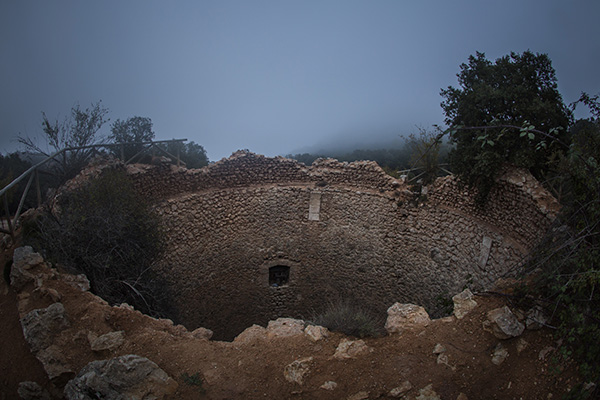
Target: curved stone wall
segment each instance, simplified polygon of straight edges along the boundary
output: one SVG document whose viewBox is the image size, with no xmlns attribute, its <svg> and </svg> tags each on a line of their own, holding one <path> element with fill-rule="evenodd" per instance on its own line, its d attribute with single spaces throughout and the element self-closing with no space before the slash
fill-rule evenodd
<svg viewBox="0 0 600 400">
<path fill-rule="evenodd" d="M 280 316 L 309 318 L 337 299 L 352 300 L 383 315 L 387 307 L 397 301 L 421 304 L 435 314 L 441 299 L 459 291 L 467 284 L 474 289 L 485 288 L 517 264 L 550 224 L 558 207 L 555 201 L 527 174 L 521 171 L 507 173 L 485 209 L 476 207 L 471 194 L 458 186 L 452 177 L 440 178 L 418 195 L 411 193 L 407 185 L 393 179 L 372 162 L 340 163 L 334 160 L 321 160 L 308 167 L 293 160 L 265 157 L 239 151 L 231 157 L 200 170 L 188 170 L 171 166 L 129 166 L 128 170 L 141 193 L 154 200 L 156 209 L 163 219 L 168 241 L 166 255 L 153 266 L 165 278 L 176 298 L 175 306 L 181 321 L 190 329 L 202 326 L 212 329 L 217 339 L 230 339 L 254 323 L 263 324 Z M 269 267 L 289 266 L 289 281 L 281 286 L 269 286 Z"/>
</svg>

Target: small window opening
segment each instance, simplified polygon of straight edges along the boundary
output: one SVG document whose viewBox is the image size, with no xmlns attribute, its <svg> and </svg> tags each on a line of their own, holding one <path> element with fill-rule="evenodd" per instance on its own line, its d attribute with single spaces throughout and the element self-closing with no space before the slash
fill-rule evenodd
<svg viewBox="0 0 600 400">
<path fill-rule="evenodd" d="M 273 287 L 277 287 L 287 285 L 289 280 L 289 276 L 290 268 L 289 266 L 283 266 L 279 265 L 281 266 L 276 266 L 269 268 L 269 285 Z"/>
</svg>

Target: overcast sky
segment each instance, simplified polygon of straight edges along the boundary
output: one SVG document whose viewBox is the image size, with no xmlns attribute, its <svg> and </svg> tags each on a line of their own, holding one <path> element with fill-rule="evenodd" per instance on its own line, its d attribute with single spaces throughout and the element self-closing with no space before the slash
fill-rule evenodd
<svg viewBox="0 0 600 400">
<path fill-rule="evenodd" d="M 401 136 L 443 122 L 440 89 L 457 83 L 458 66 L 478 50 L 492 60 L 509 53 L 529 50 L 550 55 L 565 103 L 575 101 L 583 90 L 591 94 L 600 93 L 600 35 L 598 25 L 600 6 L 599 0 L 514 0 L 492 1 L 473 0 L 313 1 L 148 1 L 58 1 L 0 0 L 0 153 L 16 150 L 16 135 L 39 136 L 42 110 L 52 119 L 64 119 L 76 103 L 84 108 L 99 100 L 109 109 L 111 121 L 137 116 L 152 118 L 157 139 L 186 138 L 204 146 L 213 162 L 241 148 L 270 156 L 312 150 L 328 144 L 380 138 L 382 134 L 399 144 Z M 110 122 L 100 132 L 110 134 Z"/>
</svg>

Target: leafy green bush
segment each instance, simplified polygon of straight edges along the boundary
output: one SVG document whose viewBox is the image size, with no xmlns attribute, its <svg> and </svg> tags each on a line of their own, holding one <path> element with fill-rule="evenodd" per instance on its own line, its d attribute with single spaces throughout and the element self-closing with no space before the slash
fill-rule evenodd
<svg viewBox="0 0 600 400">
<path fill-rule="evenodd" d="M 312 322 L 318 325 L 323 326 L 332 331 L 343 333 L 347 335 L 361 338 L 366 337 L 376 337 L 384 334 L 384 320 L 373 313 L 348 301 L 340 301 L 334 303 L 330 303 L 322 313 L 314 317 Z"/>
<path fill-rule="evenodd" d="M 32 244 L 46 251 L 48 258 L 75 273 L 84 273 L 90 281 L 92 291 L 112 304 L 127 303 L 139 310 L 152 315 L 165 315 L 166 290 L 162 281 L 152 273 L 150 266 L 161 250 L 163 241 L 158 219 L 136 192 L 125 172 L 118 170 L 105 170 L 101 175 L 76 190 L 62 194 L 58 200 L 59 210 L 57 216 L 48 213 L 37 219 L 35 235 L 29 235 L 29 241 L 37 242 Z"/>
<path fill-rule="evenodd" d="M 458 76 L 459 88 L 449 87 L 440 91 L 444 100 L 441 105 L 446 116 L 445 123 L 453 128 L 449 129 L 451 143 L 455 146 L 450 155 L 451 170 L 460 177 L 462 182 L 478 189 L 478 202 L 484 203 L 502 168 L 503 164 L 507 162 L 530 170 L 537 179 L 545 178 L 549 172 L 547 161 L 553 154 L 563 152 L 564 148 L 561 143 L 568 143 L 569 139 L 566 130 L 572 121 L 572 112 L 564 103 L 558 90 L 555 72 L 547 55 L 526 51 L 521 54 L 513 52 L 492 62 L 486 59 L 485 54 L 477 52 L 475 56 L 470 56 L 467 63 L 460 66 Z M 544 131 L 549 135 L 534 135 L 533 129 Z M 528 127 L 527 131 L 519 131 L 508 127 Z M 547 141 L 549 136 L 560 140 Z"/>
</svg>

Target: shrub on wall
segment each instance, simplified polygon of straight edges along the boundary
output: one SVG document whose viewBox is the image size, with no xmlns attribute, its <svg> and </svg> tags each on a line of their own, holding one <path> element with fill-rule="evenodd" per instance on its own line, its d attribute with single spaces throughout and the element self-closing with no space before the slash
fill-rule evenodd
<svg viewBox="0 0 600 400">
<path fill-rule="evenodd" d="M 45 250 L 49 259 L 62 265 L 72 272 L 86 274 L 90 282 L 92 291 L 112 304 L 127 303 L 139 310 L 152 315 L 164 315 L 165 309 L 166 292 L 161 280 L 152 273 L 150 266 L 152 262 L 160 253 L 163 240 L 159 227 L 159 220 L 135 191 L 125 172 L 118 170 L 106 170 L 99 177 L 92 180 L 80 188 L 61 195 L 58 201 L 59 211 L 57 215 L 47 214 L 37 219 L 35 236 L 29 235 L 29 240 L 35 240 L 33 244 Z"/>
</svg>

